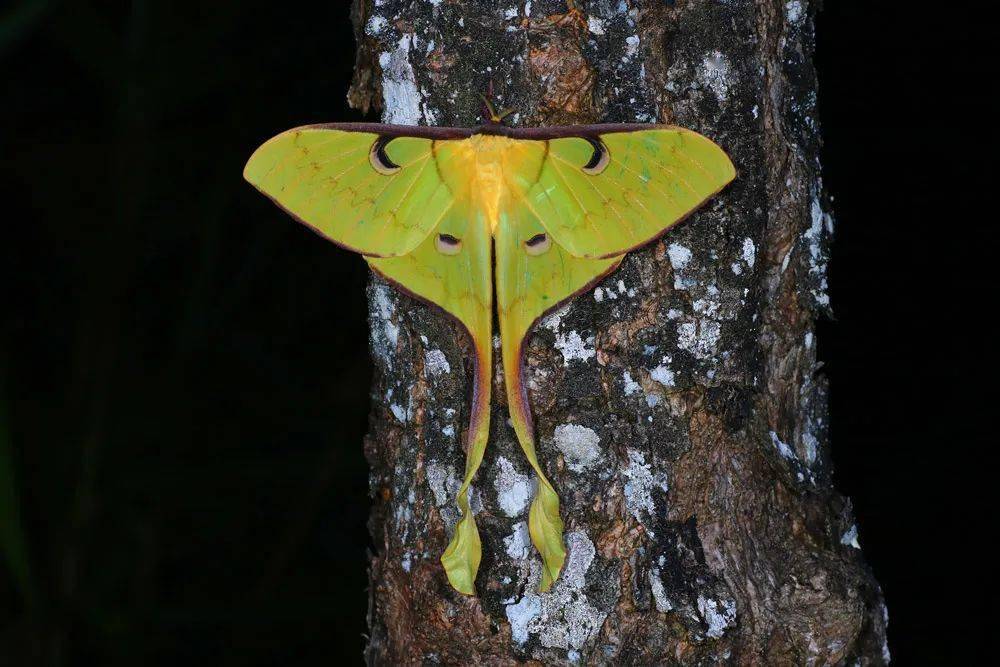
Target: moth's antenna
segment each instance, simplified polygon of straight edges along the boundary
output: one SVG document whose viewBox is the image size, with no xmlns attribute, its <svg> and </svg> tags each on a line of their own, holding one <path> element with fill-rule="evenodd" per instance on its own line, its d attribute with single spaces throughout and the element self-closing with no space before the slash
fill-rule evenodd
<svg viewBox="0 0 1000 667">
<path fill-rule="evenodd" d="M 484 104 L 484 117 L 488 118 L 488 124 L 498 124 L 502 123 L 503 119 L 517 110 L 513 107 L 505 108 L 498 113 L 492 101 L 494 97 L 494 92 L 493 79 L 491 78 L 488 83 L 486 95 L 479 95 Z"/>
<path fill-rule="evenodd" d="M 512 114 L 517 110 L 514 106 L 505 108 L 497 114 L 497 121 L 500 122 L 506 117 Z"/>
<path fill-rule="evenodd" d="M 483 114 L 489 124 L 497 124 L 502 120 L 502 116 L 498 116 L 492 103 L 485 95 L 479 95 L 484 104 L 485 108 L 485 113 Z"/>
</svg>

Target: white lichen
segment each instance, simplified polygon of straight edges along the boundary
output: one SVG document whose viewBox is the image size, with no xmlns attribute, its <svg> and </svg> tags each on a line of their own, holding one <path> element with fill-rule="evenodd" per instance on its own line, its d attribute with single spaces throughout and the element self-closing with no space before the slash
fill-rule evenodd
<svg viewBox="0 0 1000 667">
<path fill-rule="evenodd" d="M 512 533 L 504 538 L 505 549 L 508 556 L 515 560 L 523 560 L 529 557 L 531 550 L 531 545 L 530 536 L 527 523 L 522 521 L 515 524 Z"/>
<path fill-rule="evenodd" d="M 721 334 L 721 327 L 719 323 L 711 320 L 701 320 L 697 321 L 689 321 L 680 323 L 677 328 L 678 338 L 678 347 L 689 352 L 698 359 L 708 359 L 715 355 Z"/>
<path fill-rule="evenodd" d="M 377 36 L 388 24 L 388 23 L 384 16 L 376 14 L 371 16 L 366 24 L 365 29 L 366 34 L 373 37 Z"/>
<path fill-rule="evenodd" d="M 554 345 L 559 350 L 563 357 L 565 365 L 574 360 L 586 361 L 596 355 L 596 350 L 594 346 L 594 336 L 589 336 L 584 340 L 577 331 L 571 331 L 566 334 L 557 334 Z"/>
<path fill-rule="evenodd" d="M 751 268 L 755 265 L 756 251 L 756 247 L 752 240 L 748 237 L 744 239 L 742 250 L 742 260 Z"/>
<path fill-rule="evenodd" d="M 505 613 L 511 626 L 512 638 L 515 643 L 522 645 L 533 635 L 537 637 L 541 646 L 579 652 L 599 633 L 607 614 L 592 604 L 584 591 L 586 587 L 586 575 L 596 555 L 594 544 L 581 530 L 566 534 L 568 553 L 563 572 L 550 591 L 542 594 L 526 592 L 521 600 L 506 606 Z M 541 574 L 540 564 L 535 559 L 532 563 L 526 591 L 536 590 Z"/>
<path fill-rule="evenodd" d="M 384 362 L 387 367 L 391 367 L 397 349 L 399 334 L 399 328 L 394 321 L 395 315 L 395 295 L 387 285 L 381 283 L 374 286 L 371 299 L 372 303 L 372 317 L 378 322 L 371 327 L 372 335 L 372 346 L 373 354 Z"/>
<path fill-rule="evenodd" d="M 850 546 L 856 549 L 861 549 L 858 538 L 858 529 L 856 524 L 850 527 L 842 536 L 840 540 L 841 545 Z"/>
<path fill-rule="evenodd" d="M 627 449 L 628 465 L 622 469 L 622 473 L 625 478 L 624 491 L 626 506 L 630 514 L 640 523 L 645 523 L 646 517 L 655 515 L 655 507 L 653 497 L 653 491 L 657 489 L 667 492 L 668 486 L 666 476 L 661 473 L 654 473 L 650 464 L 646 463 L 644 454 L 638 450 Z M 647 531 L 652 535 L 652 531 L 647 527 Z"/>
<path fill-rule="evenodd" d="M 824 253 L 823 242 L 826 234 L 832 234 L 833 228 L 833 220 L 831 215 L 823 211 L 818 193 L 812 197 L 810 208 L 810 227 L 802 234 L 808 246 L 809 275 L 815 276 L 816 285 L 811 290 L 812 294 L 818 305 L 825 307 L 829 305 L 829 300 L 827 278 L 827 258 Z M 816 192 L 821 190 L 821 184 L 816 184 Z"/>
<path fill-rule="evenodd" d="M 529 624 L 540 616 L 542 609 L 542 602 L 540 596 L 532 593 L 528 593 L 517 603 L 506 605 L 505 612 L 511 628 L 512 640 L 517 644 L 522 645 L 527 642 L 529 635 Z"/>
<path fill-rule="evenodd" d="M 455 468 L 449 465 L 431 461 L 426 467 L 426 480 L 434 497 L 435 505 L 439 507 L 447 504 L 454 498 L 461 486 L 460 480 L 457 478 Z"/>
<path fill-rule="evenodd" d="M 884 637 L 883 639 L 882 650 L 882 657 L 885 664 L 889 664 L 891 661 L 891 656 L 887 641 Z M 888 609 L 883 602 L 881 606 L 883 621 L 883 630 L 887 630 L 889 621 Z"/>
<path fill-rule="evenodd" d="M 451 373 L 451 369 L 450 365 L 445 355 L 441 350 L 434 349 L 432 350 L 426 350 L 424 354 L 424 369 L 427 375 L 432 376 Z"/>
<path fill-rule="evenodd" d="M 697 602 L 698 611 L 704 620 L 708 628 L 706 634 L 712 638 L 721 638 L 728 627 L 732 625 L 736 617 L 736 611 L 735 600 L 713 600 L 699 595 Z"/>
<path fill-rule="evenodd" d="M 684 246 L 677 243 L 671 243 L 668 247 L 667 251 L 672 266 L 675 271 L 683 270 L 691 259 L 692 255 L 691 250 Z"/>
<path fill-rule="evenodd" d="M 623 372 L 623 382 L 624 386 L 623 388 L 625 395 L 629 396 L 640 392 L 642 388 L 640 384 L 634 381 L 630 373 L 627 370 Z"/>
<path fill-rule="evenodd" d="M 412 415 L 410 409 L 409 404 L 405 405 L 401 405 L 393 402 L 390 406 L 390 410 L 394 417 L 401 423 L 407 423 Z"/>
<path fill-rule="evenodd" d="M 788 22 L 792 24 L 796 24 L 800 21 L 804 14 L 803 6 L 800 0 L 789 0 L 785 5 L 785 12 Z"/>
<path fill-rule="evenodd" d="M 802 433 L 802 443 L 804 448 L 805 460 L 806 465 L 811 467 L 816 462 L 819 444 L 815 435 L 808 430 Z"/>
<path fill-rule="evenodd" d="M 721 305 L 717 300 L 706 298 L 700 298 L 695 300 L 692 304 L 694 311 L 699 315 L 707 317 L 716 317 Z"/>
<path fill-rule="evenodd" d="M 782 441 L 775 431 L 770 431 L 769 433 L 772 443 L 783 457 L 790 460 L 796 460 L 797 458 L 794 451 L 789 445 Z"/>
<path fill-rule="evenodd" d="M 470 486 L 467 491 L 467 498 L 471 512 L 475 515 L 481 512 L 483 507 L 481 495 L 480 491 L 475 486 Z"/>
<path fill-rule="evenodd" d="M 533 478 L 518 472 L 513 465 L 506 457 L 500 456 L 497 461 L 498 465 L 498 471 L 494 481 L 494 486 L 497 492 L 497 500 L 502 511 L 509 517 L 515 517 L 523 513 L 527 507 L 533 495 Z"/>
<path fill-rule="evenodd" d="M 596 350 L 594 346 L 595 339 L 592 335 L 584 338 L 576 331 L 562 332 L 562 319 L 568 311 L 568 304 L 553 312 L 542 320 L 541 326 L 550 330 L 555 334 L 554 347 L 563 355 L 564 365 L 568 365 L 573 360 L 586 361 L 596 356 Z"/>
<path fill-rule="evenodd" d="M 699 67 L 699 77 L 703 84 L 711 90 L 720 103 L 725 102 L 728 97 L 730 88 L 730 65 L 728 60 L 720 51 L 714 51 L 704 57 Z"/>
<path fill-rule="evenodd" d="M 383 121 L 386 123 L 412 125 L 417 125 L 421 117 L 421 105 L 422 99 L 416 83 L 415 73 L 409 59 L 412 37 L 411 33 L 406 33 L 399 40 L 395 48 L 391 51 L 379 53 L 379 63 L 382 73 L 382 82 L 384 105 Z"/>
<path fill-rule="evenodd" d="M 640 40 L 638 35 L 631 35 L 625 39 L 626 49 L 623 59 L 626 59 L 634 57 L 638 51 Z"/>
<path fill-rule="evenodd" d="M 686 290 L 694 287 L 697 283 L 697 279 L 693 276 L 687 274 L 686 269 L 693 256 L 692 251 L 688 248 L 678 243 L 673 243 L 668 246 L 667 251 L 669 259 L 674 271 L 674 288 Z"/>
<path fill-rule="evenodd" d="M 654 567 L 649 570 L 648 577 L 652 594 L 657 611 L 664 613 L 672 611 L 674 607 L 668 598 L 663 584 L 660 570 L 658 567 Z"/>
<path fill-rule="evenodd" d="M 439 120 L 436 110 L 428 104 L 427 99 L 429 98 L 429 94 L 425 88 L 421 87 L 420 90 L 422 100 L 420 106 L 422 116 L 426 125 L 432 126 L 437 125 Z"/>
<path fill-rule="evenodd" d="M 570 470 L 577 473 L 582 472 L 599 459 L 601 453 L 599 435 L 592 429 L 576 424 L 561 424 L 555 428 L 553 438 L 555 446 L 561 451 Z"/>
<path fill-rule="evenodd" d="M 405 541 L 409 535 L 410 525 L 414 516 L 413 510 L 410 505 L 399 503 L 395 508 L 393 514 L 397 532 L 401 535 L 402 541 Z"/>
<path fill-rule="evenodd" d="M 583 531 L 574 531 L 566 535 L 568 554 L 564 570 L 550 592 L 542 596 L 542 613 L 531 625 L 531 632 L 538 632 L 542 646 L 572 650 L 581 650 L 600 629 L 607 614 L 591 604 L 589 598 L 583 591 L 586 586 L 586 574 L 594 559 L 596 552 L 594 545 Z"/>
<path fill-rule="evenodd" d="M 675 375 L 673 371 L 669 366 L 672 359 L 669 355 L 664 355 L 661 360 L 661 364 L 649 371 L 650 378 L 662 385 L 664 387 L 669 389 L 675 387 Z"/>
</svg>

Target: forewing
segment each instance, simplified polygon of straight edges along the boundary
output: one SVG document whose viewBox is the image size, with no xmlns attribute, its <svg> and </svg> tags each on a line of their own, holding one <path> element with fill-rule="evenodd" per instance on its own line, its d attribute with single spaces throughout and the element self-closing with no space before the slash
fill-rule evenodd
<svg viewBox="0 0 1000 667">
<path fill-rule="evenodd" d="M 372 158 L 372 150 L 381 136 L 378 132 L 345 130 L 321 126 L 308 126 L 287 131 L 272 138 L 256 150 L 245 167 L 244 178 L 300 221 L 339 245 L 369 256 L 386 257 L 402 255 L 416 248 L 443 219 L 455 202 L 450 190 L 440 177 L 434 159 L 432 138 L 415 136 L 397 136 L 386 139 L 381 152 L 389 169 L 377 170 Z"/>
<path fill-rule="evenodd" d="M 575 257 L 613 257 L 648 243 L 688 215 L 735 177 L 735 169 L 725 152 L 710 140 L 692 131 L 671 127 L 549 139 L 547 152 L 536 181 L 527 194 L 529 206 L 558 244 Z M 601 151 L 606 151 L 606 163 L 601 163 Z"/>
</svg>

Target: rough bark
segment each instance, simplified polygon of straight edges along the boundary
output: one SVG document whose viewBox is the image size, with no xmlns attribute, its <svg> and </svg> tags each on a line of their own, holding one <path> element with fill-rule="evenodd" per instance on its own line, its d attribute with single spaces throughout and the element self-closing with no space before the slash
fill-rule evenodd
<svg viewBox="0 0 1000 667">
<path fill-rule="evenodd" d="M 463 467 L 462 434 L 468 415 L 468 344 L 447 319 L 373 278 L 370 285 L 371 347 L 377 371 L 372 391 L 371 431 L 366 441 L 373 499 L 369 662 L 373 664 L 600 663 L 878 664 L 888 660 L 882 596 L 859 551 L 849 503 L 831 487 L 826 388 L 816 360 L 814 320 L 829 311 L 825 275 L 831 223 L 820 178 L 815 76 L 811 60 L 816 3 L 805 0 L 707 1 L 578 0 L 575 14 L 561 1 L 360 0 L 354 8 L 360 48 L 352 104 L 380 108 L 387 123 L 474 125 L 489 81 L 502 105 L 518 108 L 513 124 L 532 125 L 630 121 L 676 123 L 706 134 L 728 150 L 739 177 L 720 197 L 660 241 L 628 257 L 616 273 L 539 324 L 528 351 L 528 378 L 543 464 L 561 496 L 569 558 L 553 591 L 538 595 L 539 560 L 529 543 L 525 523 L 533 479 L 506 420 L 499 368 L 490 446 L 475 485 L 474 504 L 485 548 L 476 598 L 450 590 L 438 560 L 458 515 L 452 499 Z"/>
</svg>

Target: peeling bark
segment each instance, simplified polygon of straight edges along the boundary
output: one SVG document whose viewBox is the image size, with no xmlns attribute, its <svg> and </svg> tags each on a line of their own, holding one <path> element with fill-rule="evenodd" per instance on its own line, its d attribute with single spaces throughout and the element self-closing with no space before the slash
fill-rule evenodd
<svg viewBox="0 0 1000 667">
<path fill-rule="evenodd" d="M 849 501 L 832 489 L 824 378 L 818 372 L 813 322 L 829 312 L 825 275 L 831 222 L 820 178 L 815 74 L 812 65 L 814 2 L 769 0 L 695 1 L 577 0 L 575 12 L 557 0 L 482 2 L 359 0 L 353 9 L 360 44 L 351 104 L 380 108 L 387 123 L 474 125 L 489 81 L 501 106 L 515 106 L 514 125 L 668 121 L 702 132 L 727 150 L 739 170 L 735 183 L 661 241 L 628 256 L 617 273 L 539 323 L 527 351 L 527 379 L 539 437 L 539 456 L 561 497 L 569 553 L 565 571 L 550 593 L 537 594 L 541 563 L 529 543 L 525 521 L 534 483 L 508 423 L 498 365 L 490 446 L 474 487 L 473 502 L 484 545 L 476 599 L 450 590 L 438 559 L 459 516 L 453 501 L 463 470 L 462 434 L 469 410 L 469 344 L 447 319 L 373 278 L 369 288 L 372 351 L 377 373 L 372 390 L 371 430 L 365 444 L 373 500 L 369 664 L 536 664 L 597 663 L 880 664 L 888 660 L 882 593 L 861 557 Z"/>
</svg>

